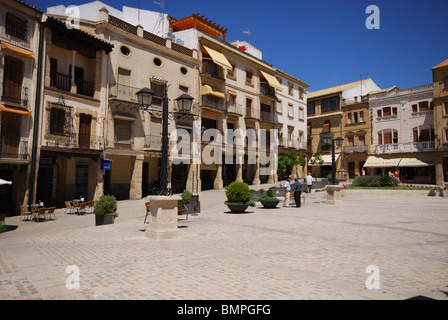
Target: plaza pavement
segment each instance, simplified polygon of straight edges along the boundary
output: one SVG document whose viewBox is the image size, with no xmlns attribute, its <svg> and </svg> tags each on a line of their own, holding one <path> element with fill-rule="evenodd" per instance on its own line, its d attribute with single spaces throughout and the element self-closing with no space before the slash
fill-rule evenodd
<svg viewBox="0 0 448 320">
<path fill-rule="evenodd" d="M 448 300 L 448 198 L 427 196 L 421 192 L 372 192 L 343 190 L 343 199 L 339 205 L 325 205 L 325 192 L 308 194 L 303 208 L 262 209 L 258 206 L 247 210 L 248 214 L 230 214 L 224 204 L 225 198 L 224 191 L 211 190 L 200 193 L 201 213 L 196 216 L 179 216 L 179 238 L 172 240 L 152 240 L 146 237 L 144 231 L 145 199 L 136 201 L 119 201 L 119 216 L 113 225 L 95 227 L 93 214 L 80 216 L 64 214 L 65 209 L 56 209 L 57 220 L 48 222 L 20 221 L 19 217 L 8 217 L 6 221 L 10 231 L 0 234 L 0 300 L 45 299 L 109 300 L 116 299 L 137 300 L 141 299 L 224 300 L 378 299 L 407 299 L 415 297 Z M 66 280 L 71 274 L 65 269 L 71 265 L 78 266 L 80 273 L 80 289 L 66 288 Z M 376 266 L 380 289 L 366 289 L 366 281 L 372 274 L 365 271 L 370 266 Z"/>
</svg>

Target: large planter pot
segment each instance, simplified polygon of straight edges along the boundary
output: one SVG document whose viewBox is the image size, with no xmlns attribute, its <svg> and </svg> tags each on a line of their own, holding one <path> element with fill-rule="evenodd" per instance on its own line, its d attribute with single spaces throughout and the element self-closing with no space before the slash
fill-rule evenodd
<svg viewBox="0 0 448 320">
<path fill-rule="evenodd" d="M 270 200 L 264 200 L 260 201 L 264 208 L 276 208 L 278 204 L 281 201 L 279 200 L 274 200 L 276 201 Z"/>
<path fill-rule="evenodd" d="M 98 226 L 103 225 L 114 224 L 115 215 L 104 215 L 96 214 L 95 217 L 95 225 Z"/>
<path fill-rule="evenodd" d="M 247 208 L 249 207 L 249 204 L 227 204 L 228 207 L 231 211 L 231 213 L 244 213 Z"/>
</svg>

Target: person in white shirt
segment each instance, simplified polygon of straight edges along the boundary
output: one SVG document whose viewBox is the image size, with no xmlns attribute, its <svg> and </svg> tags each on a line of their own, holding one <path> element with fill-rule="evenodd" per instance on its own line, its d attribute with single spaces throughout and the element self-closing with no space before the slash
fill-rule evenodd
<svg viewBox="0 0 448 320">
<path fill-rule="evenodd" d="M 291 184 L 290 186 L 291 179 L 289 178 L 288 177 L 287 181 L 284 186 L 285 190 L 285 197 L 284 206 L 289 207 L 290 207 L 290 198 Z"/>
<path fill-rule="evenodd" d="M 307 193 L 311 193 L 311 190 L 314 179 L 311 175 L 311 174 L 310 172 L 306 178 L 307 189 Z"/>
</svg>

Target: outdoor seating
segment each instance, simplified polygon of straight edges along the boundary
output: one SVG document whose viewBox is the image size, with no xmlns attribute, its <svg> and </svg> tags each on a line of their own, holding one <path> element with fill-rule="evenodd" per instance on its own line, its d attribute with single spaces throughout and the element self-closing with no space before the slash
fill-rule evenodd
<svg viewBox="0 0 448 320">
<path fill-rule="evenodd" d="M 81 213 L 86 213 L 86 211 L 87 203 L 85 202 L 81 203 L 78 203 L 76 207 L 75 208 L 77 211 L 78 215 L 81 215 Z"/>
<path fill-rule="evenodd" d="M 38 208 L 37 211 L 34 211 L 33 214 L 35 218 L 36 222 L 39 222 L 39 218 L 42 217 L 46 220 L 47 220 L 46 217 L 46 210 L 48 209 L 44 208 Z"/>
<path fill-rule="evenodd" d="M 56 220 L 55 211 L 56 207 L 52 207 L 48 208 L 45 212 L 46 216 L 47 214 L 46 220 L 49 220 L 49 218 L 52 214 L 55 221 Z"/>
<path fill-rule="evenodd" d="M 145 216 L 144 223 L 146 223 L 146 220 L 148 216 L 150 213 L 150 202 L 146 202 L 145 204 L 146 212 Z"/>
<path fill-rule="evenodd" d="M 71 201 L 65 201 L 65 206 L 66 208 L 65 213 L 67 213 L 67 209 L 69 214 L 73 213 L 74 208 L 74 204 L 73 206 Z"/>
<path fill-rule="evenodd" d="M 24 222 L 26 217 L 28 221 L 28 218 L 32 218 L 32 211 L 31 213 L 28 209 L 28 206 L 24 205 L 23 205 L 19 208 L 21 208 L 21 216 L 22 222 L 23 220 Z"/>
</svg>

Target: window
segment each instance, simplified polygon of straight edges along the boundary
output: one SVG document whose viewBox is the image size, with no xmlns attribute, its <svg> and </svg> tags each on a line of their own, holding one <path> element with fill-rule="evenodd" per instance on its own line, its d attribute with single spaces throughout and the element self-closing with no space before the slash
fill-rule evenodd
<svg viewBox="0 0 448 320">
<path fill-rule="evenodd" d="M 227 77 L 229 78 L 236 79 L 236 68 L 233 64 L 232 66 L 232 70 L 227 70 Z"/>
<path fill-rule="evenodd" d="M 6 34 L 16 37 L 23 40 L 26 40 L 27 30 L 27 20 L 24 18 L 20 16 L 10 13 L 6 13 L 6 17 L 5 30 Z"/>
<path fill-rule="evenodd" d="M 417 127 L 413 128 L 413 142 L 417 142 L 434 141 L 434 127 L 432 126 L 419 126 L 421 127 Z"/>
<path fill-rule="evenodd" d="M 359 144 L 359 146 L 365 146 L 365 137 L 363 134 L 362 136 L 358 136 Z"/>
<path fill-rule="evenodd" d="M 294 108 L 293 104 L 288 103 L 288 116 L 290 117 L 294 117 Z"/>
<path fill-rule="evenodd" d="M 398 112 L 398 111 L 397 107 L 393 107 L 392 110 L 392 114 L 393 116 L 397 116 Z"/>
<path fill-rule="evenodd" d="M 152 105 L 158 106 L 162 106 L 163 99 L 164 93 L 165 87 L 164 89 L 164 84 L 156 82 L 151 82 L 151 89 L 155 92 L 153 98 Z"/>
<path fill-rule="evenodd" d="M 299 107 L 299 120 L 305 121 L 304 120 L 304 109 L 303 107 Z"/>
<path fill-rule="evenodd" d="M 423 102 L 419 102 L 419 112 L 421 112 L 428 111 L 429 109 L 429 102 L 427 101 L 421 101 Z"/>
<path fill-rule="evenodd" d="M 253 73 L 250 71 L 246 71 L 246 84 L 252 85 L 253 77 Z"/>
<path fill-rule="evenodd" d="M 129 56 L 130 54 L 130 50 L 129 48 L 125 46 L 121 46 L 120 48 L 120 52 L 125 56 Z"/>
<path fill-rule="evenodd" d="M 276 104 L 276 109 L 277 113 L 278 113 L 282 114 L 283 112 L 283 104 L 281 100 L 277 100 L 279 101 Z"/>
<path fill-rule="evenodd" d="M 353 120 L 354 118 L 354 123 L 357 123 L 358 121 L 358 113 L 356 112 L 354 112 L 353 116 L 354 116 Z"/>
<path fill-rule="evenodd" d="M 384 108 L 383 109 L 383 117 L 391 116 L 391 107 L 386 107 Z"/>
<path fill-rule="evenodd" d="M 299 131 L 298 137 L 299 147 L 299 148 L 303 148 L 303 131 Z"/>
<path fill-rule="evenodd" d="M 324 124 L 323 125 L 322 131 L 323 133 L 327 133 L 330 132 L 330 120 L 325 120 Z"/>
<path fill-rule="evenodd" d="M 418 112 L 418 106 L 419 105 L 415 104 L 413 105 L 412 106 L 412 113 L 414 113 Z"/>
<path fill-rule="evenodd" d="M 448 114 L 448 102 L 445 102 L 444 105 L 444 115 L 447 116 Z"/>
<path fill-rule="evenodd" d="M 23 74 L 24 64 L 22 61 L 9 56 L 5 56 L 4 61 L 3 89 L 2 98 L 12 102 L 18 103 L 22 103 L 22 90 Z"/>
<path fill-rule="evenodd" d="M 339 109 L 339 97 L 332 97 L 334 98 L 330 98 L 322 100 L 322 112 L 325 113 L 325 112 L 338 111 Z"/>
<path fill-rule="evenodd" d="M 378 131 L 378 145 L 382 145 L 383 143 L 382 134 L 381 130 L 379 133 Z"/>
<path fill-rule="evenodd" d="M 160 67 L 162 64 L 162 62 L 160 58 L 154 58 L 153 61 L 156 66 Z"/>
<path fill-rule="evenodd" d="M 299 90 L 299 99 L 303 100 L 304 91 L 303 88 L 300 87 Z"/>
<path fill-rule="evenodd" d="M 313 115 L 315 115 L 315 102 L 309 102 L 307 105 L 307 112 L 308 116 Z"/>
<path fill-rule="evenodd" d="M 288 83 L 288 93 L 291 97 L 293 95 L 293 91 L 294 87 L 292 83 Z"/>
<path fill-rule="evenodd" d="M 349 113 L 347 115 L 347 123 L 350 124 L 352 123 L 352 115 L 353 114 Z"/>
<path fill-rule="evenodd" d="M 179 85 L 179 91 L 182 93 L 187 93 L 189 92 L 189 88 L 185 86 Z"/>
<path fill-rule="evenodd" d="M 361 111 L 359 113 L 359 120 L 360 122 L 364 122 L 365 121 L 364 118 L 364 113 L 365 112 Z"/>
<path fill-rule="evenodd" d="M 349 136 L 348 138 L 347 136 L 348 147 L 353 147 L 354 145 L 354 136 Z"/>
<path fill-rule="evenodd" d="M 444 84 L 444 88 L 448 90 L 448 76 L 446 79 L 445 77 Z"/>
<path fill-rule="evenodd" d="M 229 107 L 233 107 L 236 106 L 236 98 L 237 98 L 236 94 L 232 93 L 228 93 L 228 98 L 229 96 L 228 101 Z"/>
<path fill-rule="evenodd" d="M 58 108 L 51 108 L 50 111 L 50 133 L 53 134 L 60 135 L 64 135 L 65 131 L 64 132 L 65 120 L 65 110 Z"/>
<path fill-rule="evenodd" d="M 251 117 L 252 115 L 252 100 L 248 98 L 246 100 L 246 117 Z"/>
<path fill-rule="evenodd" d="M 384 129 L 386 130 L 379 131 L 378 134 L 378 143 L 379 145 L 384 144 L 397 144 L 398 142 L 398 131 L 395 129 Z"/>
<path fill-rule="evenodd" d="M 378 110 L 377 111 L 377 117 L 380 118 L 382 117 L 382 110 L 380 109 Z"/>
<path fill-rule="evenodd" d="M 114 122 L 115 128 L 115 133 L 116 141 L 119 142 L 130 142 L 132 134 L 131 133 L 131 127 L 132 121 L 119 120 L 115 120 Z"/>
</svg>

